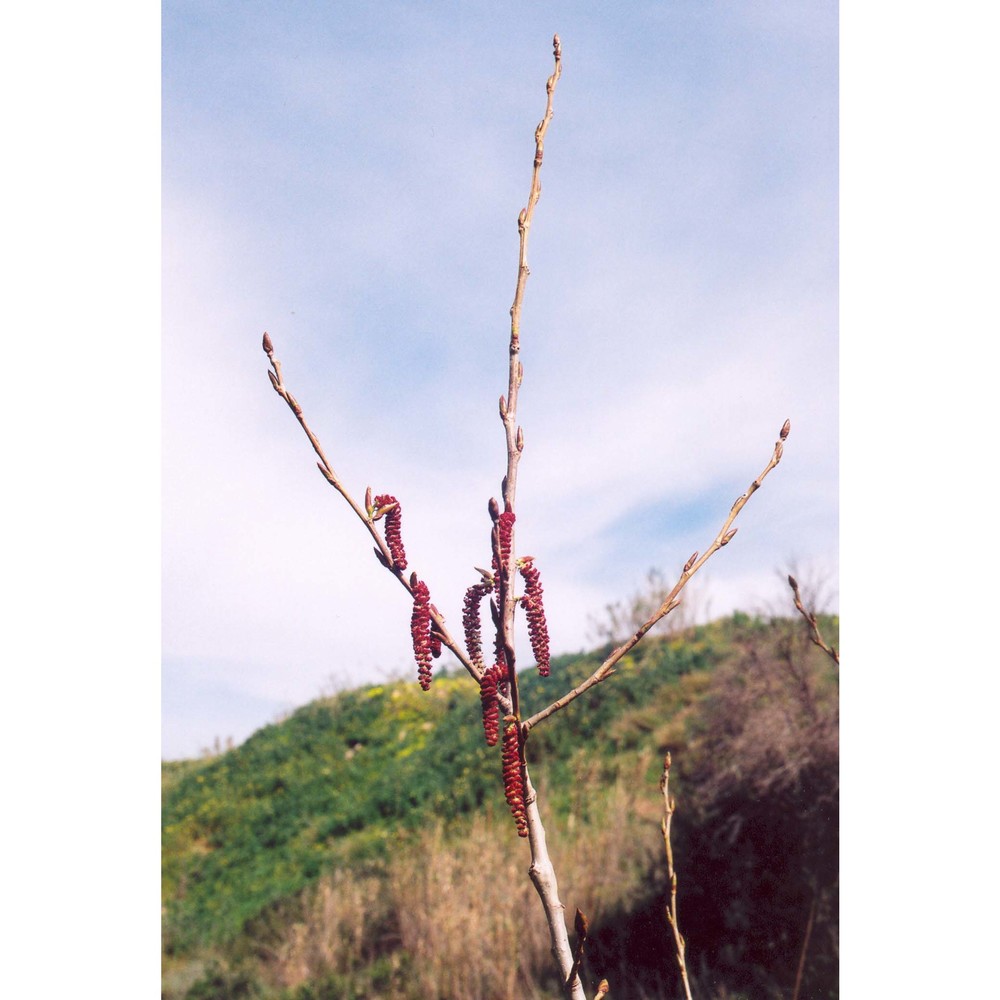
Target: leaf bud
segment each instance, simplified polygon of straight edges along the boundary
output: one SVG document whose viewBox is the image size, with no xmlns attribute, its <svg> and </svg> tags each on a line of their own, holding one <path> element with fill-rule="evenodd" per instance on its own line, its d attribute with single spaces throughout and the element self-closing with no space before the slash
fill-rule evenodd
<svg viewBox="0 0 1000 1000">
<path fill-rule="evenodd" d="M 724 535 L 720 543 L 721 546 L 728 544 L 738 531 L 738 528 L 733 528 L 728 532 Z"/>
<path fill-rule="evenodd" d="M 263 335 L 262 345 L 264 353 L 270 357 L 273 353 L 273 345 L 268 333 L 266 331 Z"/>
<path fill-rule="evenodd" d="M 782 441 L 786 440 L 789 434 L 790 430 L 790 420 L 786 419 L 781 429 L 779 437 Z"/>
<path fill-rule="evenodd" d="M 683 570 L 686 573 L 690 571 L 694 565 L 698 557 L 699 553 L 697 549 L 689 558 L 684 565 Z"/>
</svg>

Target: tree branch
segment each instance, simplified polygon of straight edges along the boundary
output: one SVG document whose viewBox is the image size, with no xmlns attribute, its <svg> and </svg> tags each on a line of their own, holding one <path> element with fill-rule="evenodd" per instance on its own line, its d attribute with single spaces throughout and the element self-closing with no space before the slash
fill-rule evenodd
<svg viewBox="0 0 1000 1000">
<path fill-rule="evenodd" d="M 820 632 L 816 614 L 805 607 L 802 601 L 798 584 L 794 576 L 788 575 L 788 582 L 793 592 L 794 603 L 796 608 L 800 613 L 809 627 L 811 641 L 818 646 L 839 666 L 839 654 L 837 650 L 826 643 Z"/>
<path fill-rule="evenodd" d="M 614 672 L 614 667 L 646 634 L 655 624 L 679 605 L 679 596 L 689 581 L 716 552 L 730 542 L 737 532 L 731 525 L 753 494 L 761 485 L 766 476 L 779 464 L 783 454 L 783 445 L 790 431 L 790 421 L 786 420 L 781 429 L 768 464 L 734 503 L 724 523 L 708 549 L 700 557 L 697 551 L 686 562 L 679 578 L 667 595 L 662 605 L 625 643 L 615 649 L 593 674 L 577 687 L 523 723 L 523 728 L 526 732 L 564 707 L 591 688 L 604 680 Z"/>
<path fill-rule="evenodd" d="M 670 889 L 670 901 L 665 911 L 667 921 L 671 928 L 674 938 L 678 963 L 687 1000 L 692 1000 L 685 958 L 686 943 L 679 929 L 677 906 L 677 879 L 674 867 L 670 834 L 671 821 L 676 804 L 669 794 L 669 773 L 671 765 L 671 756 L 668 751 L 664 760 L 664 769 L 660 781 L 660 786 L 664 799 L 664 815 L 660 825 L 664 839 Z"/>
<path fill-rule="evenodd" d="M 274 356 L 273 343 L 265 331 L 262 344 L 271 366 L 268 376 L 272 386 L 293 412 L 319 459 L 318 466 L 326 481 L 337 490 L 365 526 L 374 540 L 376 555 L 383 566 L 391 572 L 409 594 L 413 595 L 413 586 L 403 569 L 395 564 L 390 548 L 375 524 L 382 512 L 372 509 L 370 487 L 366 494 L 366 505 L 363 509 L 347 490 L 326 457 L 319 441 L 306 422 L 301 406 L 284 384 L 280 363 Z M 432 604 L 430 614 L 435 630 L 440 636 L 442 645 L 449 648 L 477 682 L 481 680 L 482 672 L 472 661 L 461 646 L 450 634 L 439 611 Z"/>
</svg>

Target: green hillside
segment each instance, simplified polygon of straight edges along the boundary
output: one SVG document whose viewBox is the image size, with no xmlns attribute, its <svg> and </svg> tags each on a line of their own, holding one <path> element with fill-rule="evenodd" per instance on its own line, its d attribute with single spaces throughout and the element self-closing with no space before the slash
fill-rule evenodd
<svg viewBox="0 0 1000 1000">
<path fill-rule="evenodd" d="M 489 823 L 476 838 L 499 837 L 497 851 L 519 857 L 515 878 L 522 880 L 527 861 L 504 805 L 498 749 L 484 746 L 477 688 L 464 672 L 438 675 L 427 694 L 408 682 L 363 687 L 310 703 L 279 724 L 264 727 L 240 746 L 212 759 L 163 763 L 163 932 L 165 997 L 286 996 L 416 996 L 412 957 L 398 909 L 386 896 L 401 868 L 410 858 L 454 858 L 476 824 Z M 800 634 L 799 622 L 765 622 L 738 615 L 672 639 L 650 639 L 622 662 L 615 674 L 533 731 L 526 750 L 550 831 L 565 828 L 581 843 L 620 822 L 638 825 L 618 839 L 639 839 L 644 847 L 622 862 L 621 890 L 632 897 L 611 901 L 604 935 L 611 949 L 626 950 L 613 942 L 662 887 L 656 858 L 657 780 L 664 750 L 675 754 L 678 799 L 690 801 L 692 825 L 678 822 L 677 842 L 715 878 L 723 878 L 713 838 L 731 820 L 715 816 L 716 828 L 701 836 L 693 823 L 725 808 L 735 817 L 761 804 L 761 781 L 726 778 L 713 716 L 727 707 L 727 684 L 765 713 L 784 700 L 802 716 L 802 726 L 784 735 L 802 755 L 822 713 L 836 727 L 836 674 Z M 361 885 L 367 886 L 363 920 L 380 913 L 383 927 L 355 946 L 349 969 L 336 955 L 303 957 L 293 970 L 294 943 L 318 931 L 314 908 L 323 891 L 341 901 Z M 523 673 L 522 703 L 535 711 L 588 677 L 601 661 L 601 650 L 553 660 L 551 678 Z M 808 840 L 789 818 L 794 814 L 815 827 L 808 800 L 831 790 L 809 791 L 814 761 L 805 758 L 794 782 L 774 781 L 772 790 L 784 811 L 768 837 Z M 729 962 L 718 939 L 732 913 L 688 875 L 688 911 L 696 919 L 702 909 L 715 964 Z M 819 848 L 825 856 L 799 875 L 786 903 L 801 909 L 802 879 L 821 874 L 825 884 L 836 882 L 835 823 L 831 874 L 829 829 Z M 757 695 L 738 682 L 750 655 L 774 673 Z M 755 952 L 748 984 L 776 978 Z M 626 810 L 615 797 L 625 787 L 634 800 Z M 517 995 L 547 995 L 527 992 L 526 958 Z M 804 676 L 811 693 L 807 704 L 800 694 Z M 799 663 L 797 680 L 781 663 Z M 540 907 L 525 918 L 543 924 Z M 736 716 L 752 720 L 753 713 L 737 707 Z M 539 969 L 538 988 L 545 988 L 545 967 Z M 659 968 L 657 983 L 673 973 Z M 624 982 L 614 995 L 630 996 Z M 818 850 L 804 842 L 799 853 Z"/>
</svg>

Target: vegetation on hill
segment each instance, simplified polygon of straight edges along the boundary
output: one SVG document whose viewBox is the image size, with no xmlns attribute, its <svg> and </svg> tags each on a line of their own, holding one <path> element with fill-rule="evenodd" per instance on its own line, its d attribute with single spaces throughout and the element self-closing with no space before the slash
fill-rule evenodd
<svg viewBox="0 0 1000 1000">
<path fill-rule="evenodd" d="M 505 808 L 498 753 L 484 746 L 478 692 L 465 676 L 441 674 L 426 693 L 407 682 L 369 686 L 315 701 L 219 757 L 163 764 L 163 907 L 164 997 L 168 1000 L 247 996 L 316 1000 L 321 997 L 472 997 L 557 996 L 545 933 L 526 879 L 497 879 L 496 874 L 528 863 Z M 836 993 L 837 779 L 837 678 L 827 659 L 808 642 L 799 622 L 734 617 L 649 643 L 622 660 L 615 675 L 564 709 L 558 725 L 536 727 L 527 746 L 539 791 L 553 820 L 549 847 L 558 854 L 564 903 L 586 910 L 593 929 L 586 970 L 589 978 L 610 977 L 616 997 L 673 996 L 676 976 L 663 916 L 664 874 L 657 785 L 663 752 L 673 751 L 676 775 L 675 847 L 690 967 L 706 995 L 725 987 L 756 997 L 791 984 L 801 960 L 812 997 Z M 522 700 L 537 706 L 589 676 L 603 657 L 599 651 L 553 659 L 551 679 L 523 674 Z M 521 885 L 514 898 L 497 890 L 504 885 Z"/>
</svg>

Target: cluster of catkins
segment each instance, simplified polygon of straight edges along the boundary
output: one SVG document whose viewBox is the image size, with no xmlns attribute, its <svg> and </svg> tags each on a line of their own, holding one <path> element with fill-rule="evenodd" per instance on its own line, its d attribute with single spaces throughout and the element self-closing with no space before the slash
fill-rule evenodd
<svg viewBox="0 0 1000 1000">
<path fill-rule="evenodd" d="M 480 686 L 483 726 L 487 745 L 495 746 L 500 738 L 500 701 L 509 694 L 510 684 L 499 613 L 494 604 L 494 664 L 487 668 L 483 661 L 480 607 L 483 600 L 494 592 L 499 593 L 502 569 L 510 565 L 514 517 L 513 510 L 500 512 L 490 503 L 495 523 L 493 575 L 484 572 L 484 579 L 466 590 L 463 606 L 463 626 L 466 646 L 470 659 L 482 672 Z M 434 623 L 428 586 L 412 572 L 409 582 L 413 600 L 411 633 L 420 686 L 427 691 L 432 681 L 431 660 L 441 654 L 441 636 Z M 541 676 L 548 676 L 550 671 L 549 641 L 539 572 L 531 556 L 518 559 L 517 566 L 526 587 L 519 603 L 525 612 L 532 650 Z M 506 800 L 512 812 L 519 836 L 527 838 L 528 832 L 520 751 L 520 725 L 516 718 L 508 716 L 503 722 L 502 765 Z M 394 496 L 383 494 L 374 498 L 368 505 L 376 520 L 385 517 L 385 541 L 392 557 L 392 568 L 403 570 L 407 565 L 401 532 L 401 506 Z"/>
</svg>

